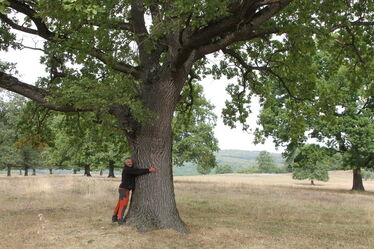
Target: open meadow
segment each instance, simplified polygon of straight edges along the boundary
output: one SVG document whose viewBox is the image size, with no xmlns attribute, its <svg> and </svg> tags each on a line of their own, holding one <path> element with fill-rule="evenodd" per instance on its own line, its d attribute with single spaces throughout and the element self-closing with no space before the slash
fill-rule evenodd
<svg viewBox="0 0 374 249">
<path fill-rule="evenodd" d="M 364 181 L 366 193 L 349 192 L 352 182 L 351 172 L 330 172 L 330 181 L 326 183 L 317 182 L 317 186 L 310 186 L 309 182 L 292 180 L 290 174 L 274 175 L 220 175 L 175 177 L 176 200 L 180 214 L 192 232 L 186 235 L 167 230 L 162 230 L 145 233 L 140 233 L 127 226 L 120 226 L 111 223 L 111 216 L 117 197 L 117 189 L 120 179 L 110 179 L 95 175 L 91 178 L 75 175 L 44 175 L 24 177 L 20 176 L 0 176 L 0 249 L 35 249 L 44 248 L 99 249 L 122 248 L 147 249 L 222 248 L 244 249 L 249 248 L 322 248 L 326 249 L 345 248 L 353 249 L 366 248 L 374 248 L 374 181 Z"/>
</svg>

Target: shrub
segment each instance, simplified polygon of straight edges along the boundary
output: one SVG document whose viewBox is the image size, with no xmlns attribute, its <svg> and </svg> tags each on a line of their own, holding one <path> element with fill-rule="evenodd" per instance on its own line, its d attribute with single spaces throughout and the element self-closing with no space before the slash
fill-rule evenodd
<svg viewBox="0 0 374 249">
<path fill-rule="evenodd" d="M 233 173 L 233 169 L 232 168 L 230 165 L 220 165 L 218 166 L 217 166 L 216 170 L 216 174 L 220 174 Z"/>
<path fill-rule="evenodd" d="M 363 170 L 362 172 L 362 176 L 364 180 L 370 180 L 374 179 L 374 172 L 371 170 Z"/>
<path fill-rule="evenodd" d="M 238 173 L 244 174 L 248 174 L 259 173 L 259 169 L 258 167 L 250 166 L 249 167 L 243 168 L 238 169 L 237 172 Z"/>
</svg>

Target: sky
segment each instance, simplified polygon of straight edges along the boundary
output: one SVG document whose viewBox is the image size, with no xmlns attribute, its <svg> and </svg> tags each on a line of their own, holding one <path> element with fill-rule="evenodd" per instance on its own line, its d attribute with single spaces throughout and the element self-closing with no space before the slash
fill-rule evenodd
<svg viewBox="0 0 374 249">
<path fill-rule="evenodd" d="M 203 85 L 206 98 L 215 106 L 215 112 L 218 118 L 217 125 L 214 130 L 215 135 L 219 142 L 219 146 L 221 150 L 233 149 L 257 151 L 265 150 L 271 152 L 276 152 L 280 153 L 284 151 L 284 148 L 280 148 L 276 149 L 270 138 L 264 144 L 253 145 L 254 135 L 250 132 L 243 132 L 240 125 L 235 129 L 232 129 L 224 125 L 223 122 L 221 113 L 225 102 L 229 97 L 225 89 L 229 83 L 234 83 L 223 79 L 219 80 L 215 80 L 211 77 L 207 77 L 200 83 Z M 40 57 L 43 53 L 35 50 L 25 49 L 22 51 L 17 51 L 11 50 L 8 52 L 0 52 L 0 58 L 4 61 L 17 63 L 18 76 L 20 80 L 26 83 L 32 84 L 41 76 L 46 74 L 43 65 L 40 64 Z M 252 112 L 248 119 L 248 122 L 253 131 L 258 127 L 257 123 L 257 115 L 259 114 L 260 108 L 259 102 L 257 98 L 253 96 L 251 107 Z M 35 46 L 34 41 L 27 37 L 22 37 L 25 39 L 29 46 Z"/>
</svg>

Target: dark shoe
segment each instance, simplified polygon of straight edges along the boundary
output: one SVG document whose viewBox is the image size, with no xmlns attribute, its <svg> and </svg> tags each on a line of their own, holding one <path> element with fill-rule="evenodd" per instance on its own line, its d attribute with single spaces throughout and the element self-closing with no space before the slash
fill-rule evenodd
<svg viewBox="0 0 374 249">
<path fill-rule="evenodd" d="M 112 216 L 112 222 L 118 222 L 118 220 L 117 216 Z"/>
<path fill-rule="evenodd" d="M 121 225 L 125 224 L 127 219 L 127 216 L 123 217 L 123 218 L 118 220 L 118 224 Z"/>
<path fill-rule="evenodd" d="M 125 221 L 124 219 L 118 219 L 118 225 L 122 225 L 126 222 Z"/>
</svg>

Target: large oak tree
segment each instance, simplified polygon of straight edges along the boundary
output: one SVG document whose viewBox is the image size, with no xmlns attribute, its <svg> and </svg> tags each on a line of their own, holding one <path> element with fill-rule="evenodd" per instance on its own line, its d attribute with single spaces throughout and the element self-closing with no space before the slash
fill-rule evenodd
<svg viewBox="0 0 374 249">
<path fill-rule="evenodd" d="M 1 39 L 0 48 L 25 48 L 14 38 L 13 29 L 43 38 L 45 42 L 42 49 L 45 54 L 42 61 L 50 70 L 50 77 L 42 79 L 34 86 L 31 82 L 22 82 L 7 71 L 0 72 L 0 87 L 23 95 L 39 103 L 44 107 L 63 112 L 94 112 L 99 116 L 111 115 L 116 118 L 130 147 L 136 163 L 140 167 L 156 166 L 160 169 L 157 173 L 139 178 L 129 214 L 129 222 L 143 230 L 162 228 L 171 228 L 182 232 L 187 230 L 176 209 L 172 177 L 172 118 L 184 85 L 188 85 L 193 88 L 193 79 L 206 74 L 212 74 L 218 77 L 224 75 L 230 78 L 240 75 L 238 83 L 228 89 L 233 98 L 225 112 L 226 122 L 231 125 L 246 119 L 249 111 L 246 107 L 250 102 L 252 92 L 261 93 L 268 91 L 264 79 L 272 78 L 293 97 L 307 96 L 312 92 L 315 69 L 311 67 L 309 57 L 315 50 L 315 38 L 333 39 L 331 32 L 338 33 L 347 29 L 352 34 L 373 24 L 368 15 L 373 8 L 371 1 L 249 0 L 210 0 L 206 1 L 196 0 L 153 1 L 131 0 L 0 0 Z M 223 53 L 220 63 L 213 66 L 207 55 Z"/>
</svg>

